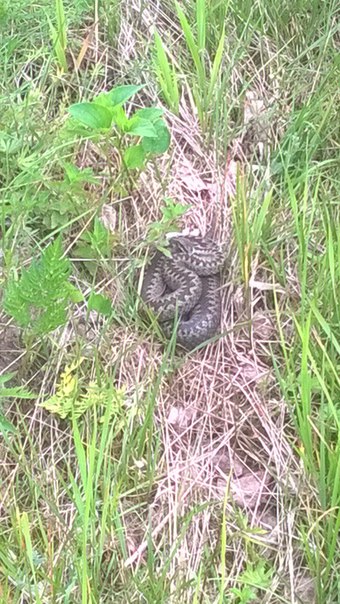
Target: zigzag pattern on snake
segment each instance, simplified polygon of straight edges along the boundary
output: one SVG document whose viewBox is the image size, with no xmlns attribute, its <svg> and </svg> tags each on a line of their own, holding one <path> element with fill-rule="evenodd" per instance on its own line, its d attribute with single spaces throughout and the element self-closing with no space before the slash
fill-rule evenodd
<svg viewBox="0 0 340 604">
<path fill-rule="evenodd" d="M 221 316 L 220 283 L 220 271 L 224 263 L 224 255 L 217 244 L 211 240 L 202 238 L 178 236 L 171 239 L 168 247 L 172 257 L 168 257 L 157 250 L 150 264 L 145 271 L 141 292 L 141 296 L 145 303 L 157 316 L 159 322 L 166 336 L 170 338 L 174 325 L 174 319 L 178 316 L 177 342 L 187 349 L 192 349 L 215 335 L 219 328 Z"/>
</svg>

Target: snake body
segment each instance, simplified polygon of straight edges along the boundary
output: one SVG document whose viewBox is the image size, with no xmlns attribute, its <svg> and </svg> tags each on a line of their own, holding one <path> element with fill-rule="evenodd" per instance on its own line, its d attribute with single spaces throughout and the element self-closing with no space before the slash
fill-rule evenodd
<svg viewBox="0 0 340 604">
<path fill-rule="evenodd" d="M 177 343 L 190 350 L 215 335 L 219 327 L 221 315 L 220 286 L 220 271 L 224 262 L 224 256 L 218 245 L 209 239 L 179 236 L 171 239 L 169 246 L 170 257 L 166 256 L 159 251 L 156 252 L 150 264 L 145 271 L 141 292 L 141 296 L 145 303 L 157 316 L 159 322 L 166 336 L 170 338 L 174 325 L 174 319 L 178 318 Z"/>
</svg>

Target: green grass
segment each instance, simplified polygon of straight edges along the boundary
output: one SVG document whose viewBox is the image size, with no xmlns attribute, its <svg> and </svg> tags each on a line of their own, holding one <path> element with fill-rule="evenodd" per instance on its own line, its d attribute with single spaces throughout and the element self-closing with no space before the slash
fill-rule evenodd
<svg viewBox="0 0 340 604">
<path fill-rule="evenodd" d="M 256 599 L 274 604 L 292 602 L 291 585 L 304 603 L 312 599 L 301 586 L 303 575 L 315 583 L 316 603 L 336 603 L 339 583 L 340 481 L 340 321 L 339 105 L 338 6 L 336 2 L 247 0 L 224 3 L 162 1 L 158 10 L 146 1 L 140 14 L 126 2 L 26 4 L 18 0 L 1 4 L 0 99 L 1 291 L 12 282 L 12 306 L 21 305 L 17 314 L 2 299 L 0 357 L 0 451 L 1 455 L 0 602 L 75 603 L 120 602 L 181 602 L 246 604 Z M 142 268 L 149 243 L 164 245 L 164 235 L 180 224 L 215 226 L 218 238 L 232 238 L 226 282 L 234 288 L 224 299 L 226 336 L 216 345 L 184 357 L 174 352 L 174 342 L 160 344 L 157 326 L 139 315 L 136 270 Z M 86 134 L 68 120 L 67 108 L 121 84 L 145 85 L 126 107 L 130 118 L 138 108 L 164 105 L 172 136 L 169 154 L 152 161 L 142 172 L 128 176 L 112 140 Z M 47 283 L 52 273 L 41 275 L 41 295 L 31 260 L 45 258 L 48 244 L 60 234 L 71 271 L 69 297 L 63 288 L 61 328 L 36 330 L 41 303 L 54 293 Z M 246 152 L 250 125 L 244 121 L 244 104 L 253 91 L 269 110 L 272 135 L 261 160 L 256 152 Z M 196 192 L 197 178 L 209 184 L 225 173 L 227 152 L 233 160 L 233 144 L 239 136 L 245 156 L 240 165 L 235 196 L 224 206 L 222 195 Z M 240 462 L 248 480 L 260 475 L 261 488 L 250 482 L 258 504 L 244 509 L 233 470 Z M 34 275 L 34 292 L 22 286 L 22 275 Z M 8 321 L 29 312 L 29 325 Z M 263 317 L 270 317 L 271 335 L 265 339 Z M 264 530 L 261 511 L 273 514 Z M 155 18 L 156 35 L 150 27 L 150 13 Z M 262 316 L 259 332 L 255 327 L 257 313 Z M 76 70 L 73 62 L 83 56 Z M 54 326 L 53 315 L 45 323 Z"/>
</svg>

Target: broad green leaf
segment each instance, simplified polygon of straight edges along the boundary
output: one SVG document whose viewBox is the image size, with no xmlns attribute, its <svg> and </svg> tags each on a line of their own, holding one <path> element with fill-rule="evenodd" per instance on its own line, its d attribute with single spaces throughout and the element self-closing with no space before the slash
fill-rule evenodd
<svg viewBox="0 0 340 604">
<path fill-rule="evenodd" d="M 159 118 L 164 114 L 164 110 L 160 108 L 152 107 L 146 107 L 148 108 L 144 108 L 137 110 L 134 114 L 134 116 L 142 118 L 152 122 L 158 121 Z"/>
<path fill-rule="evenodd" d="M 97 294 L 93 292 L 90 295 L 88 302 L 88 310 L 95 310 L 96 312 L 105 316 L 109 316 L 112 312 L 112 305 L 111 300 L 105 296 L 101 294 Z"/>
<path fill-rule="evenodd" d="M 131 169 L 141 168 L 144 164 L 145 159 L 146 155 L 142 145 L 135 145 L 127 148 L 124 154 L 124 161 L 127 167 Z"/>
<path fill-rule="evenodd" d="M 134 117 L 129 121 L 127 133 L 143 137 L 150 137 L 152 138 L 157 137 L 157 131 L 154 125 L 151 121 L 138 117 Z"/>
<path fill-rule="evenodd" d="M 154 124 L 154 126 L 157 132 L 157 137 L 153 138 L 142 138 L 142 144 L 143 148 L 146 152 L 151 153 L 156 155 L 164 153 L 169 147 L 170 143 L 170 133 L 168 129 L 163 120 L 160 120 Z"/>
<path fill-rule="evenodd" d="M 83 102 L 85 103 L 78 103 L 70 106 L 68 110 L 71 116 L 83 124 L 95 130 L 102 129 L 106 129 L 110 128 L 112 121 L 112 116 L 110 110 L 103 106 L 95 103 Z"/>
<path fill-rule="evenodd" d="M 109 96 L 107 92 L 102 92 L 97 95 L 97 96 L 93 98 L 92 103 L 112 109 L 112 104 L 110 100 Z"/>
<path fill-rule="evenodd" d="M 116 105 L 121 105 L 127 101 L 131 97 L 144 87 L 144 83 L 143 85 L 124 85 L 113 88 L 110 92 L 107 93 L 107 96 L 110 102 L 111 107 L 118 106 Z"/>
<path fill-rule="evenodd" d="M 109 110 L 111 116 L 112 124 L 116 124 L 120 129 L 124 129 L 125 125 L 129 121 L 127 117 L 123 107 L 120 105 L 113 106 L 111 102 L 110 97 L 108 93 L 100 93 L 93 101 L 94 105 L 102 106 Z"/>
</svg>

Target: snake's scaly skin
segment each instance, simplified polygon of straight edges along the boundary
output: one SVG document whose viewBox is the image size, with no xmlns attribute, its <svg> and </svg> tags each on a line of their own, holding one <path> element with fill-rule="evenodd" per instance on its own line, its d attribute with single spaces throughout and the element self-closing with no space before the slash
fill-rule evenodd
<svg viewBox="0 0 340 604">
<path fill-rule="evenodd" d="M 224 263 L 224 256 L 217 244 L 208 239 L 179 236 L 170 240 L 169 250 L 171 254 L 170 258 L 157 251 L 145 272 L 141 293 L 142 298 L 146 304 L 156 314 L 166 336 L 170 338 L 174 325 L 174 319 L 178 317 L 177 343 L 190 350 L 215 335 L 219 328 L 221 315 L 220 286 L 220 271 Z"/>
</svg>

